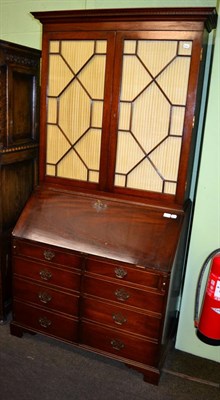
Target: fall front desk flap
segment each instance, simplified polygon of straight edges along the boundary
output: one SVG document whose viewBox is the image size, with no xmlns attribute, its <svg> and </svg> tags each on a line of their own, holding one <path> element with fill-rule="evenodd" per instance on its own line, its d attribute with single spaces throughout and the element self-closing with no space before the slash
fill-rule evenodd
<svg viewBox="0 0 220 400">
<path fill-rule="evenodd" d="M 174 212 L 161 208 L 131 203 L 90 195 L 84 195 L 71 192 L 62 192 L 52 189 L 37 189 L 29 200 L 13 232 L 13 236 L 23 239 L 60 247 L 79 252 L 134 264 L 139 266 L 156 268 L 167 271 L 171 268 L 178 242 L 184 214 L 182 211 Z"/>
</svg>

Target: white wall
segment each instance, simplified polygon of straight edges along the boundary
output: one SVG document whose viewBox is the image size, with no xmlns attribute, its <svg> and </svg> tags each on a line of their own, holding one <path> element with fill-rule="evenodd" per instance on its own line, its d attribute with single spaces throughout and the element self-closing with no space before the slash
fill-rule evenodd
<svg viewBox="0 0 220 400">
<path fill-rule="evenodd" d="M 204 7 L 216 6 L 216 0 L 137 0 L 0 0 L 0 38 L 5 40 L 41 49 L 41 24 L 33 18 L 30 11 L 46 11 L 51 10 L 74 9 L 112 8 L 156 7 L 189 7 L 193 6 Z"/>
<path fill-rule="evenodd" d="M 206 121 L 201 163 L 199 173 L 199 177 L 192 231 L 187 265 L 187 269 L 184 286 L 177 337 L 176 346 L 178 349 L 220 362 L 220 347 L 213 347 L 205 344 L 198 339 L 194 334 L 193 321 L 193 316 L 196 286 L 199 272 L 202 264 L 208 255 L 214 250 L 220 247 L 220 25 L 218 22 L 211 80 Z"/>
</svg>

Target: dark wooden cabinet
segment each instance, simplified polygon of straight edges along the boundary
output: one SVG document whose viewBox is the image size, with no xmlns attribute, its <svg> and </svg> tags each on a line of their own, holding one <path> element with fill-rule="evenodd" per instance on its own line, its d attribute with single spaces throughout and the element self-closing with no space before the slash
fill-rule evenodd
<svg viewBox="0 0 220 400">
<path fill-rule="evenodd" d="M 37 162 L 38 156 L 39 122 L 39 75 L 40 51 L 4 41 L 0 40 L 0 233 L 1 237 L 0 252 L 0 320 L 4 320 L 11 303 L 11 282 L 12 278 L 11 273 L 11 232 L 24 206 L 34 187 L 37 183 L 38 169 Z"/>
<path fill-rule="evenodd" d="M 216 25 L 215 9 L 210 8 L 168 9 L 92 10 L 33 13 L 43 24 L 41 112 L 40 138 L 41 142 L 40 163 L 40 183 L 26 205 L 13 232 L 13 319 L 11 325 L 11 333 L 21 337 L 24 331 L 39 332 L 121 361 L 141 371 L 148 382 L 158 383 L 161 366 L 178 319 L 178 304 L 183 273 L 183 254 L 185 250 L 190 212 L 189 191 L 199 107 L 199 97 L 208 32 Z"/>
</svg>

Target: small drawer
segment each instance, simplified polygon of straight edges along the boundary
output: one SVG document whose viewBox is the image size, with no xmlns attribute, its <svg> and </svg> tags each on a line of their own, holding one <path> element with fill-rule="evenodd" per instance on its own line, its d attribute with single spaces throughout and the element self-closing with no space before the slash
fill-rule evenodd
<svg viewBox="0 0 220 400">
<path fill-rule="evenodd" d="M 78 315 L 78 302 L 79 296 L 72 295 L 56 290 L 50 288 L 46 286 L 39 285 L 16 277 L 13 282 L 13 287 L 14 297 L 21 300 L 25 302 L 33 303 L 36 305 L 59 312 L 71 315 Z"/>
<path fill-rule="evenodd" d="M 164 290 L 165 286 L 164 282 L 166 282 L 166 275 L 158 272 L 152 271 L 147 270 L 142 267 L 138 266 L 133 266 L 125 263 L 109 262 L 102 260 L 94 258 L 88 258 L 86 264 L 86 272 L 88 273 L 100 275 L 111 279 L 115 279 L 119 281 L 124 281 L 130 283 L 152 288 L 155 289 Z"/>
<path fill-rule="evenodd" d="M 84 286 L 83 293 L 89 295 L 94 296 L 98 298 L 102 298 L 107 300 L 116 302 L 120 304 L 131 306 L 147 311 L 153 312 L 161 314 L 163 312 L 164 304 L 164 295 L 159 292 L 149 291 L 131 287 L 120 284 L 121 282 L 117 284 L 107 281 L 103 281 L 99 279 L 89 277 L 85 277 L 84 282 Z"/>
<path fill-rule="evenodd" d="M 14 239 L 13 242 L 13 254 L 26 257 L 30 257 L 39 261 L 45 261 L 49 263 L 67 266 L 67 267 L 80 269 L 82 261 L 81 256 L 75 253 L 70 252 L 66 250 L 61 251 L 54 246 L 42 245 L 36 245 L 31 242 Z"/>
<path fill-rule="evenodd" d="M 49 263 L 38 262 L 34 260 L 28 259 L 24 259 L 15 255 L 13 258 L 13 271 L 16 275 L 32 279 L 43 284 L 53 285 L 59 287 L 69 290 L 78 291 L 80 290 L 80 273 L 77 269 L 74 273 L 71 269 L 63 269 L 56 267 Z"/>
<path fill-rule="evenodd" d="M 77 342 L 78 323 L 76 319 L 54 313 L 47 310 L 41 309 L 21 302 L 16 300 L 13 304 L 13 320 L 22 327 L 35 332 L 39 332 L 70 342 Z"/>
<path fill-rule="evenodd" d="M 159 339 L 160 330 L 161 322 L 161 318 L 147 314 L 144 314 L 139 312 L 131 311 L 130 309 L 120 306 L 111 304 L 94 299 L 84 298 L 82 302 L 82 319 L 106 325 L 113 329 L 119 329 L 123 331 L 144 336 L 150 338 L 157 340 Z"/>
<path fill-rule="evenodd" d="M 156 343 L 120 332 L 116 331 L 90 323 L 84 322 L 81 327 L 81 339 L 82 343 L 95 349 L 101 350 L 106 352 L 110 354 L 113 354 L 119 358 L 123 358 L 153 366 L 157 365 L 159 347 Z"/>
</svg>

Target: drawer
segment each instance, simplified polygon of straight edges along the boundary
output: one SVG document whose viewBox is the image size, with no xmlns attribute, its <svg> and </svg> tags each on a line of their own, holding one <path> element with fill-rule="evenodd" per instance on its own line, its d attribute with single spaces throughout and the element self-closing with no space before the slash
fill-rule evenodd
<svg viewBox="0 0 220 400">
<path fill-rule="evenodd" d="M 158 352 L 159 348 L 157 344 L 153 342 L 139 338 L 103 327 L 97 325 L 92 323 L 84 322 L 81 327 L 81 343 L 91 347 L 108 353 L 112 355 L 113 354 L 119 358 L 123 358 L 131 360 L 153 366 L 157 366 Z"/>
<path fill-rule="evenodd" d="M 160 330 L 161 322 L 161 318 L 154 316 L 133 311 L 129 309 L 115 304 L 111 304 L 94 299 L 84 298 L 82 302 L 82 319 L 106 325 L 113 329 L 119 329 L 123 331 L 144 336 L 150 338 L 157 340 L 159 339 Z"/>
<path fill-rule="evenodd" d="M 34 331 L 39 332 L 64 340 L 71 342 L 77 342 L 78 323 L 76 319 L 61 315 L 29 305 L 23 303 L 16 300 L 13 304 L 13 320 L 18 324 L 24 328 Z"/>
<path fill-rule="evenodd" d="M 55 264 L 67 266 L 67 267 L 80 269 L 82 260 L 80 255 L 66 250 L 62 250 L 57 248 L 53 246 L 43 245 L 36 245 L 31 242 L 27 241 L 22 241 L 14 239 L 13 242 L 13 254 L 28 257 L 30 257 L 39 261 L 44 261 Z"/>
<path fill-rule="evenodd" d="M 112 263 L 102 260 L 95 258 L 88 258 L 86 264 L 86 269 L 87 273 L 95 274 L 114 279 L 130 283 L 161 290 L 165 290 L 166 275 L 158 272 L 146 270 L 142 267 L 136 266 L 132 266 L 128 264 L 114 262 Z"/>
<path fill-rule="evenodd" d="M 100 279 L 92 278 L 88 276 L 84 278 L 84 285 L 83 290 L 84 294 L 86 294 L 123 304 L 139 308 L 145 311 L 149 311 L 161 314 L 164 308 L 164 296 L 162 293 L 158 292 L 143 290 L 120 284 L 121 282 L 117 284 L 107 281 L 103 281 Z"/>
<path fill-rule="evenodd" d="M 47 284 L 61 287 L 69 290 L 78 291 L 80 290 L 80 272 L 74 269 L 75 273 L 71 270 L 55 267 L 49 263 L 44 263 L 29 259 L 24 259 L 15 255 L 13 258 L 13 270 L 14 274 L 28 278 L 32 279 L 43 284 Z"/>
<path fill-rule="evenodd" d="M 14 276 L 13 287 L 14 297 L 21 300 L 25 302 L 33 303 L 38 306 L 71 315 L 78 315 L 78 302 L 79 296 L 74 295 L 49 288 L 49 287 L 36 284 Z"/>
</svg>

